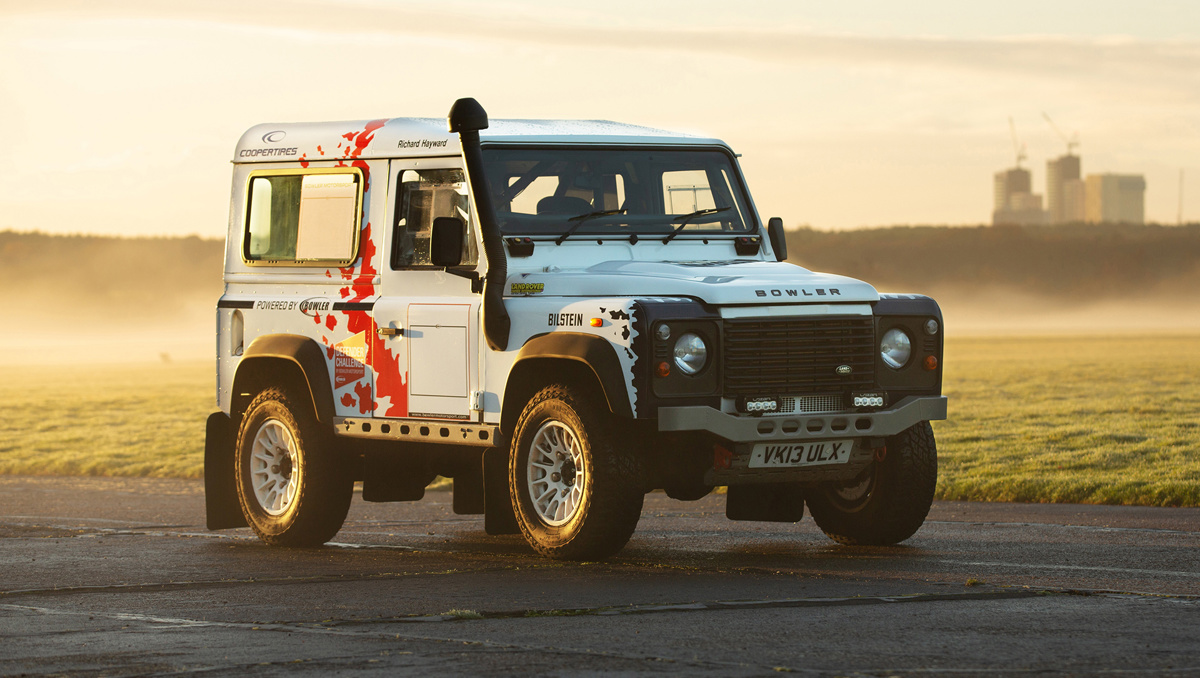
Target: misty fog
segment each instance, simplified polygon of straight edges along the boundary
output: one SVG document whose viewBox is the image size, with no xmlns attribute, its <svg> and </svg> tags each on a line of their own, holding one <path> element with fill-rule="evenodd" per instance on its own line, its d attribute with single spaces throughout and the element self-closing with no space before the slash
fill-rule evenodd
<svg viewBox="0 0 1200 678">
<path fill-rule="evenodd" d="M 1190 250 L 1200 246 L 1200 229 L 1186 228 L 1149 241 L 1138 231 L 1136 246 L 1109 243 L 1089 256 L 1090 240 L 1067 244 L 1073 253 L 1084 252 L 1083 263 L 1048 254 L 1046 264 L 1012 273 L 1013 266 L 996 268 L 996 262 L 1015 255 L 995 243 L 972 250 L 970 237 L 995 239 L 995 232 L 977 229 L 881 229 L 876 233 L 804 232 L 790 243 L 793 259 L 813 269 L 859 277 L 883 291 L 927 294 L 941 303 L 948 338 L 975 336 L 1133 334 L 1200 331 L 1200 263 Z M 223 241 L 197 238 L 114 238 L 98 236 L 54 236 L 0 231 L 0 296 L 6 320 L 0 340 L 0 364 L 69 364 L 214 360 L 216 302 L 221 293 Z M 968 243 L 938 253 L 929 243 L 966 238 Z M 1060 279 L 1068 265 L 1075 284 L 1063 284 Z M 904 251 L 905 247 L 921 250 L 923 261 L 916 255 Z M 886 249 L 891 255 L 871 252 L 872 247 Z M 1092 271 L 1088 262 L 1099 262 Z"/>
</svg>

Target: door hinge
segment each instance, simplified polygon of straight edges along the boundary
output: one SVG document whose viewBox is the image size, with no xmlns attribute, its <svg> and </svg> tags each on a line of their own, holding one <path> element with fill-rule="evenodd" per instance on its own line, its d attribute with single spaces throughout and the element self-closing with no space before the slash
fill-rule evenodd
<svg viewBox="0 0 1200 678">
<path fill-rule="evenodd" d="M 470 398 L 470 409 L 473 411 L 482 411 L 484 406 L 484 391 L 472 391 Z"/>
</svg>

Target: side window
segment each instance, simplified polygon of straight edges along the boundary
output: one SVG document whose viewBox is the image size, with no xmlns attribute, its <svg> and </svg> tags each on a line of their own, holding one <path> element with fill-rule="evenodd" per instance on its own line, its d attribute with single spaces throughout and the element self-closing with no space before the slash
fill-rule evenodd
<svg viewBox="0 0 1200 678">
<path fill-rule="evenodd" d="M 478 255 L 470 213 L 465 175 L 461 169 L 436 169 L 432 170 L 403 170 L 399 179 L 393 235 L 392 269 L 430 266 L 430 239 L 433 220 L 438 217 L 450 216 L 459 218 L 465 226 L 462 265 L 477 265 Z"/>
<path fill-rule="evenodd" d="M 358 226 L 361 208 L 361 178 L 357 171 L 318 172 L 281 171 L 251 175 L 248 193 L 246 234 L 243 246 L 243 257 L 249 262 L 282 264 L 329 263 L 351 263 L 356 256 Z"/>
<path fill-rule="evenodd" d="M 716 207 L 710 182 L 704 170 L 684 170 L 663 172 L 663 194 L 665 209 L 668 214 L 686 214 L 701 209 L 708 209 Z"/>
</svg>

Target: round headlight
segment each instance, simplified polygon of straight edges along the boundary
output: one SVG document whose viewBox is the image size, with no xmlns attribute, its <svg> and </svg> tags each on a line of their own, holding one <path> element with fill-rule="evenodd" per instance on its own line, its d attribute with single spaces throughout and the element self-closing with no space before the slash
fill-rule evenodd
<svg viewBox="0 0 1200 678">
<path fill-rule="evenodd" d="M 901 329 L 890 329 L 884 334 L 880 346 L 881 357 L 888 366 L 897 369 L 903 367 L 908 361 L 912 353 L 910 337 Z"/>
<path fill-rule="evenodd" d="M 701 371 L 707 363 L 707 346 L 701 337 L 694 333 L 689 332 L 680 336 L 674 347 L 674 364 L 687 375 L 694 375 Z"/>
</svg>

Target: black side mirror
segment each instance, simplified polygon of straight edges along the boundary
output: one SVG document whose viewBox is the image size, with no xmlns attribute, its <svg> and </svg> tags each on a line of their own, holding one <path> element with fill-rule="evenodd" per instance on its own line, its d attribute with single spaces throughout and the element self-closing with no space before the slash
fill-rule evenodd
<svg viewBox="0 0 1200 678">
<path fill-rule="evenodd" d="M 778 217 L 771 217 L 768 222 L 768 234 L 772 249 L 775 254 L 777 261 L 785 261 L 787 258 L 787 244 L 782 219 Z"/>
<path fill-rule="evenodd" d="M 459 217 L 444 216 L 435 218 L 432 224 L 430 247 L 430 260 L 433 265 L 441 267 L 458 266 L 461 262 L 465 224 Z"/>
</svg>

